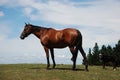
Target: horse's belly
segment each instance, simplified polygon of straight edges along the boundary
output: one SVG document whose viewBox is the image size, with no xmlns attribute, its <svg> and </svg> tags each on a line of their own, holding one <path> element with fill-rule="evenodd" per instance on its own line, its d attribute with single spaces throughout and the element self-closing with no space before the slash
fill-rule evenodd
<svg viewBox="0 0 120 80">
<path fill-rule="evenodd" d="M 63 42 L 59 42 L 61 43 L 50 43 L 47 45 L 46 46 L 46 47 L 51 48 L 64 48 L 69 46 L 72 47 L 73 47 L 77 44 L 71 44 Z"/>
<path fill-rule="evenodd" d="M 64 48 L 68 46 L 67 44 L 54 44 L 50 45 L 47 45 L 48 48 Z"/>
<path fill-rule="evenodd" d="M 48 48 L 64 48 L 68 46 L 70 46 L 71 47 L 76 45 L 76 42 L 73 40 L 68 40 L 68 41 L 63 39 L 59 40 L 53 40 L 49 39 L 51 40 L 47 40 L 43 42 L 44 41 L 41 42 L 43 46 L 47 47 Z"/>
</svg>

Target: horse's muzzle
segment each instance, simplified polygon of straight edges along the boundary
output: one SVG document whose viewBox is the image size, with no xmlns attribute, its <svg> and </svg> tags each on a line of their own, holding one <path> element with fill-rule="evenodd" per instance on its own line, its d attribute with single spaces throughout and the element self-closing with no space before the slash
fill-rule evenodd
<svg viewBox="0 0 120 80">
<path fill-rule="evenodd" d="M 24 36 L 20 36 L 20 37 L 23 41 L 24 37 Z"/>
</svg>

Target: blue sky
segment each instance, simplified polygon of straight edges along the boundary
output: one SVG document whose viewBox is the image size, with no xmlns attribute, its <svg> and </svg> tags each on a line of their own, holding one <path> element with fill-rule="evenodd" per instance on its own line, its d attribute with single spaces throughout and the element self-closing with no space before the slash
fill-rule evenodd
<svg viewBox="0 0 120 80">
<path fill-rule="evenodd" d="M 88 49 L 93 47 L 96 41 L 100 47 L 103 44 L 107 45 L 109 44 L 113 46 L 117 43 L 118 40 L 120 40 L 120 11 L 120 0 L 45 0 L 10 0 L 12 1 L 6 0 L 0 0 L 0 45 L 1 43 L 0 50 L 0 64 L 15 63 L 46 63 L 45 53 L 39 40 L 33 35 L 31 35 L 24 40 L 22 42 L 19 37 L 24 27 L 26 21 L 27 22 L 37 25 L 59 29 L 63 29 L 69 27 L 76 28 L 80 30 L 83 36 L 83 49 L 84 47 L 86 53 L 88 53 Z M 73 64 L 70 60 L 71 56 L 71 54 L 68 48 L 64 48 L 66 49 L 56 49 L 55 51 L 55 55 L 56 63 L 68 63 Z M 81 57 L 80 53 L 78 58 L 77 63 L 80 64 L 82 60 L 82 55 Z"/>
</svg>

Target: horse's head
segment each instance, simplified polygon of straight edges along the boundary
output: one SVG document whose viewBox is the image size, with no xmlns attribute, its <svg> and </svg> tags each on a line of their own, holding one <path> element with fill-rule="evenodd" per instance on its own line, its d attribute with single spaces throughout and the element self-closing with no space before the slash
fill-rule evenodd
<svg viewBox="0 0 120 80">
<path fill-rule="evenodd" d="M 32 28 L 30 24 L 28 23 L 27 25 L 25 22 L 25 26 L 23 32 L 21 34 L 20 38 L 23 39 L 26 37 L 31 34 L 32 30 Z"/>
</svg>

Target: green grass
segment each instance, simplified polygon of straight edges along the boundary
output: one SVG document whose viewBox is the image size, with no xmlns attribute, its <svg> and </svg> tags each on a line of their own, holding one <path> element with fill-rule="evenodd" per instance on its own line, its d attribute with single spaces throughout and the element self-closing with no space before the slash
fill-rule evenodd
<svg viewBox="0 0 120 80">
<path fill-rule="evenodd" d="M 7 65 L 0 64 L 0 80 L 120 80 L 120 72 L 119 68 L 115 71 L 112 70 L 112 67 L 107 67 L 107 69 L 106 70 L 102 69 L 102 66 L 89 66 L 89 72 L 84 71 L 84 66 L 82 65 L 77 65 L 77 69 L 76 71 L 72 71 L 71 69 L 72 65 L 58 65 L 57 64 L 56 69 L 54 69 L 46 70 L 46 64 L 5 64 Z"/>
</svg>

